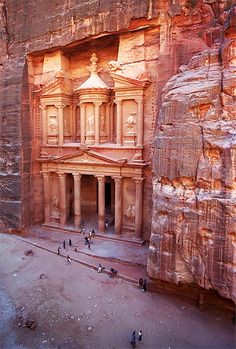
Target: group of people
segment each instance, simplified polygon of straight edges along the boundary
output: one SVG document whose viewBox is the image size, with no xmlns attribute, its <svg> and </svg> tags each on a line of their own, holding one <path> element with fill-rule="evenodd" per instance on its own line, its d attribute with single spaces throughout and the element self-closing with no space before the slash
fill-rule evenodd
<svg viewBox="0 0 236 349">
<path fill-rule="evenodd" d="M 91 246 L 91 239 L 95 237 L 95 233 L 94 229 L 93 229 L 89 231 L 88 236 L 85 236 L 85 245 L 87 245 L 89 250 L 90 250 Z"/>
<path fill-rule="evenodd" d="M 59 246 L 57 250 L 57 255 L 61 255 L 61 247 Z M 70 263 L 71 263 L 71 257 L 70 259 L 69 255 L 67 255 L 67 264 Z M 71 248 L 72 244 L 72 240 L 70 238 L 68 241 L 68 244 Z M 62 246 L 63 244 L 63 249 L 66 249 L 66 240 L 64 240 Z M 76 251 L 77 251 L 76 247 L 75 250 Z"/>
<path fill-rule="evenodd" d="M 110 268 L 110 273 L 111 271 L 110 277 L 115 277 L 117 274 L 117 270 L 113 268 Z M 102 271 L 106 269 L 105 267 L 100 264 L 102 263 L 99 263 L 97 270 L 98 273 L 102 273 Z"/>
<path fill-rule="evenodd" d="M 131 342 L 130 342 L 132 346 L 132 348 L 135 348 L 136 346 L 136 338 L 139 344 L 140 343 L 142 342 L 142 338 L 143 334 L 142 335 L 142 331 L 141 329 L 138 333 L 137 339 L 136 336 L 136 331 L 133 331 L 131 339 Z"/>
</svg>

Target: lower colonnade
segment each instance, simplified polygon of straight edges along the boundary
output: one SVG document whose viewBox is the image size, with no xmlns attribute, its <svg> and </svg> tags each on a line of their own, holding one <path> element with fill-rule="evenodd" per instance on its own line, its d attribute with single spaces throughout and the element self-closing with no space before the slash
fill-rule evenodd
<svg viewBox="0 0 236 349">
<path fill-rule="evenodd" d="M 82 177 L 89 175 L 78 172 L 71 172 L 73 173 L 59 171 L 55 172 L 43 171 L 44 193 L 44 219 L 46 224 L 52 223 L 52 202 L 51 193 L 52 187 L 51 179 L 52 175 L 58 176 L 58 222 L 62 227 L 67 225 L 68 202 L 67 198 L 68 194 L 67 181 L 66 182 L 67 176 L 72 176 L 73 180 L 73 201 L 72 205 L 73 209 L 73 223 L 74 227 L 80 229 L 82 225 Z M 113 180 L 114 184 L 114 226 L 115 234 L 120 235 L 122 234 L 122 204 L 125 199 L 123 196 L 122 184 L 124 177 L 118 175 L 112 176 L 108 176 L 99 174 L 90 174 L 97 182 L 97 188 L 96 199 L 97 205 L 98 227 L 99 233 L 105 233 L 106 214 L 105 197 L 105 187 L 106 179 L 109 178 Z M 142 237 L 143 195 L 143 178 L 131 177 L 135 184 L 135 193 L 134 232 L 134 237 L 138 239 Z M 89 192 L 92 188 L 84 188 Z"/>
</svg>

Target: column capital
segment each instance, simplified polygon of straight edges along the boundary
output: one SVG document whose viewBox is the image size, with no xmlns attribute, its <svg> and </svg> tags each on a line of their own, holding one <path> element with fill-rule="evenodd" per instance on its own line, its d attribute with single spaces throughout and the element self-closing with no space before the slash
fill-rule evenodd
<svg viewBox="0 0 236 349">
<path fill-rule="evenodd" d="M 45 110 L 47 106 L 48 105 L 39 105 L 39 107 L 41 110 Z"/>
<path fill-rule="evenodd" d="M 76 105 L 80 107 L 85 107 L 85 102 L 80 102 Z"/>
<path fill-rule="evenodd" d="M 41 171 L 41 174 L 44 175 L 42 176 L 46 178 L 50 175 L 50 171 Z"/>
<path fill-rule="evenodd" d="M 65 177 L 65 172 L 57 172 L 59 179 L 62 179 L 60 178 L 64 179 Z"/>
<path fill-rule="evenodd" d="M 79 180 L 81 179 L 82 175 L 79 173 L 72 173 L 72 174 L 74 178 L 74 179 Z"/>
<path fill-rule="evenodd" d="M 62 109 L 62 110 L 68 105 L 64 104 L 55 104 L 55 105 L 58 109 Z"/>
<path fill-rule="evenodd" d="M 146 100 L 142 97 L 138 97 L 140 98 L 136 98 L 135 101 L 137 104 L 143 104 L 145 101 Z"/>
<path fill-rule="evenodd" d="M 133 177 L 133 179 L 136 184 L 137 185 L 141 185 L 143 183 L 144 179 L 142 178 Z"/>
<path fill-rule="evenodd" d="M 95 175 L 96 179 L 97 177 L 98 182 L 101 182 L 99 183 L 105 182 L 105 176 L 103 175 Z"/>
<path fill-rule="evenodd" d="M 114 103 L 118 105 L 119 104 L 121 104 L 122 100 L 123 99 L 114 99 Z"/>
<path fill-rule="evenodd" d="M 120 176 L 112 176 L 112 178 L 116 184 L 121 183 L 122 179 L 122 177 Z"/>
<path fill-rule="evenodd" d="M 101 101 L 93 101 L 94 106 L 97 107 L 101 106 L 103 102 Z"/>
</svg>

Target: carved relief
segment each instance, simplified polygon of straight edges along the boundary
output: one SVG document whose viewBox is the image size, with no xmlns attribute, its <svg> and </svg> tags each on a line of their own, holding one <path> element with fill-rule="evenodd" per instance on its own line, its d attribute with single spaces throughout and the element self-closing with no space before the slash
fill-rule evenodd
<svg viewBox="0 0 236 349">
<path fill-rule="evenodd" d="M 128 115 L 128 117 L 126 121 L 128 132 L 134 132 L 134 130 L 136 122 L 136 112 L 129 112 Z"/>
<path fill-rule="evenodd" d="M 127 209 L 126 212 L 126 217 L 131 220 L 133 220 L 135 217 L 135 205 L 131 204 L 130 204 Z"/>
<path fill-rule="evenodd" d="M 87 124 L 87 133 L 89 134 L 93 134 L 94 132 L 94 122 L 95 118 L 94 113 L 93 115 L 92 113 L 88 115 Z"/>
<path fill-rule="evenodd" d="M 51 116 L 49 116 L 48 125 L 48 134 L 51 135 L 57 135 L 58 133 L 58 127 L 57 116 L 53 115 Z"/>
<path fill-rule="evenodd" d="M 106 131 L 105 126 L 106 128 L 106 116 L 105 111 L 101 111 L 100 116 L 100 130 L 101 132 L 105 132 Z"/>
<path fill-rule="evenodd" d="M 64 135 L 67 136 L 65 135 L 70 135 L 71 131 L 70 130 L 70 111 L 68 106 L 64 108 L 63 113 L 63 125 Z"/>
</svg>

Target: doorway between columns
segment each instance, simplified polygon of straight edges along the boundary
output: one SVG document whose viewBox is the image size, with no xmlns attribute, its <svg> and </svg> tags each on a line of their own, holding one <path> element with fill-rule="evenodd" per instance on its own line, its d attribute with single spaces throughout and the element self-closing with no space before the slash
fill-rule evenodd
<svg viewBox="0 0 236 349">
<path fill-rule="evenodd" d="M 93 175 L 82 175 L 81 178 L 81 228 L 84 222 L 86 230 L 95 229 L 98 233 L 98 213 L 99 211 L 98 182 L 97 178 Z M 104 193 L 105 199 L 105 215 L 104 217 L 105 233 L 114 233 L 115 197 L 115 184 L 113 179 L 109 176 L 105 176 L 105 189 Z M 74 209 L 75 205 L 74 200 L 74 192 L 73 177 L 71 174 L 67 174 L 66 185 L 67 200 L 66 201 L 66 209 L 67 215 L 66 224 L 71 226 L 75 226 L 75 218 Z"/>
</svg>

